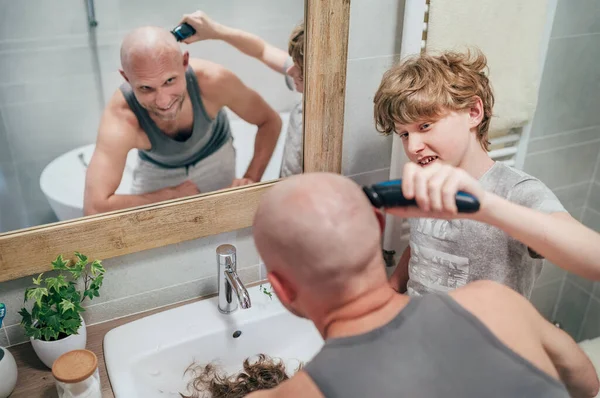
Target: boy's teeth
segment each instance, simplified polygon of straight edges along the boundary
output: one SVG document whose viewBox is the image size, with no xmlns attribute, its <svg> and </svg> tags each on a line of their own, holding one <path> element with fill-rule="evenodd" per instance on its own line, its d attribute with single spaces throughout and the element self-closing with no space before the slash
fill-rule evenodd
<svg viewBox="0 0 600 398">
<path fill-rule="evenodd" d="M 424 165 L 429 163 L 437 158 L 438 157 L 429 157 L 425 159 L 420 162 L 420 163 Z"/>
</svg>

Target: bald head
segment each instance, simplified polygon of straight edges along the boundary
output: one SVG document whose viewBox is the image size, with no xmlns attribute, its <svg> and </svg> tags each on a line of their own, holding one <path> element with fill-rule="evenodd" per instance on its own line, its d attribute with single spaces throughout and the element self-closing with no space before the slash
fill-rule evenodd
<svg viewBox="0 0 600 398">
<path fill-rule="evenodd" d="M 370 203 L 360 188 L 352 181 L 339 175 L 324 173 L 314 173 L 295 176 L 278 183 L 265 194 L 255 217 L 253 232 L 258 250 L 269 271 L 282 275 L 300 289 L 306 287 L 311 289 L 311 293 L 324 297 L 336 297 L 358 295 L 369 289 L 372 283 L 379 283 L 386 279 L 380 245 L 381 233 L 379 224 Z"/>
<path fill-rule="evenodd" d="M 127 34 L 122 43 L 120 54 L 122 68 L 126 73 L 131 71 L 131 69 L 149 62 L 151 63 L 167 59 L 179 62 L 183 56 L 179 45 L 172 33 L 164 28 L 149 26 L 138 28 Z"/>
</svg>

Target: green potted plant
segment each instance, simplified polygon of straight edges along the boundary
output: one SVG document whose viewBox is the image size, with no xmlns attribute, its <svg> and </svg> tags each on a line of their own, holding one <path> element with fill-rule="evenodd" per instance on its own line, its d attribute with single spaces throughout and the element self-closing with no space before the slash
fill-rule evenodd
<svg viewBox="0 0 600 398">
<path fill-rule="evenodd" d="M 90 263 L 85 255 L 75 252 L 76 262 L 65 261 L 60 254 L 52 264 L 52 270 L 58 272 L 57 277 L 46 277 L 42 279 L 43 273 L 33 280 L 34 287 L 26 288 L 24 302 L 33 301 L 31 312 L 23 307 L 19 313 L 22 318 L 21 323 L 37 355 L 46 366 L 51 368 L 54 360 L 64 353 L 72 350 L 85 348 L 87 337 L 85 323 L 80 313 L 86 310 L 80 304 L 87 298 L 92 299 L 99 296 L 99 290 L 102 285 L 105 270 L 98 259 Z"/>
</svg>

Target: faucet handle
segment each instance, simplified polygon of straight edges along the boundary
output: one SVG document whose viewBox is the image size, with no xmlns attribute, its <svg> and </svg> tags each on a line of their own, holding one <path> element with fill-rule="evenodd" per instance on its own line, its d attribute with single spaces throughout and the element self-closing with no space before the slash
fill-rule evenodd
<svg viewBox="0 0 600 398">
<path fill-rule="evenodd" d="M 237 267 L 236 254 L 236 250 L 235 246 L 228 244 L 224 244 L 217 247 L 216 251 L 217 255 L 217 260 L 219 267 L 229 267 L 235 271 Z"/>
</svg>

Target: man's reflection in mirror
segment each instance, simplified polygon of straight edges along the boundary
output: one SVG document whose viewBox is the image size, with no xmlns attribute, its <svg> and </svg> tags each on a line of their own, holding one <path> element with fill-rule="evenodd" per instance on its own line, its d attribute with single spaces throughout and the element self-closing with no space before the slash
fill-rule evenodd
<svg viewBox="0 0 600 398">
<path fill-rule="evenodd" d="M 130 32 L 121 43 L 121 74 L 125 81 L 108 102 L 101 119 L 95 150 L 87 170 L 84 200 L 84 214 L 88 215 L 148 204 L 260 181 L 277 143 L 282 123 L 278 113 L 268 105 L 260 95 L 242 83 L 238 77 L 222 66 L 207 60 L 190 58 L 187 51 L 182 52 L 179 44 L 168 30 L 156 27 L 143 27 Z M 258 127 L 252 159 L 242 179 L 235 179 L 235 152 L 225 106 L 242 119 Z M 138 149 L 139 157 L 134 171 L 132 194 L 124 195 L 116 194 L 125 167 L 128 151 Z"/>
</svg>

